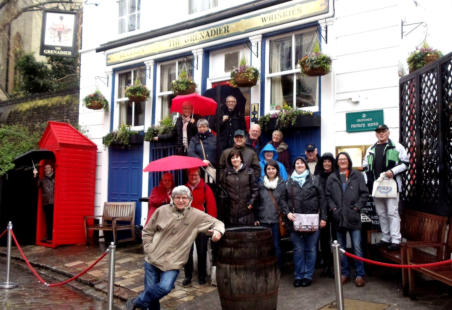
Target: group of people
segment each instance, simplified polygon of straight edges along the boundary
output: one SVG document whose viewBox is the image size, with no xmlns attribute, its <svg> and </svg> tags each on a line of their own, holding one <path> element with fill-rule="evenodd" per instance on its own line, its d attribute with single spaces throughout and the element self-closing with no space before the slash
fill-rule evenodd
<svg viewBox="0 0 452 310">
<path fill-rule="evenodd" d="M 136 298 L 128 301 L 128 310 L 138 306 L 158 309 L 158 300 L 171 291 L 180 268 L 184 265 L 185 277 L 183 285 L 191 284 L 193 268 L 193 244 L 196 244 L 198 259 L 198 284 L 206 283 L 206 262 L 208 239 L 205 234 L 212 235 L 212 241 L 219 241 L 226 227 L 260 225 L 271 229 L 278 266 L 282 269 L 282 257 L 280 243 L 281 220 L 293 245 L 294 275 L 293 286 L 302 287 L 312 285 L 319 244 L 323 262 L 327 268 L 333 266 L 330 247 L 333 236 L 345 248 L 348 233 L 354 254 L 362 257 L 361 234 L 361 208 L 368 202 L 369 192 L 368 187 L 383 172 L 386 177 L 398 179 L 408 164 L 407 153 L 401 145 L 389 139 L 389 128 L 382 124 L 376 129 L 377 143 L 367 151 L 363 166 L 366 170 L 366 175 L 352 168 L 352 161 L 348 153 L 341 151 L 336 157 L 328 152 L 319 157 L 315 144 L 307 144 L 304 156 L 298 156 L 291 164 L 288 145 L 283 141 L 283 133 L 278 130 L 273 131 L 271 142 L 262 143 L 260 125 L 252 124 L 247 135 L 239 113 L 234 110 L 236 102 L 234 97 L 228 96 L 221 114 L 214 119 L 220 122 L 220 131 L 216 136 L 210 128 L 211 121 L 192 115 L 189 104 L 177 121 L 176 133 L 181 152 L 200 159 L 207 163 L 212 170 L 205 174 L 198 168 L 187 170 L 187 185 L 175 187 L 171 174 L 164 174 L 159 186 L 154 188 L 150 196 L 148 218 L 143 231 L 143 240 L 146 257 L 145 291 Z M 400 243 L 400 227 L 396 200 L 375 202 L 382 227 L 383 236 L 380 244 L 395 250 Z M 363 262 L 355 260 L 354 284 L 359 287 L 365 286 Z M 344 255 L 341 259 L 342 284 L 352 279 L 348 260 Z M 307 230 L 303 223 L 303 215 L 313 215 L 317 222 Z M 215 196 L 208 182 L 213 176 L 219 189 Z M 194 123 L 198 133 L 192 132 Z"/>
</svg>

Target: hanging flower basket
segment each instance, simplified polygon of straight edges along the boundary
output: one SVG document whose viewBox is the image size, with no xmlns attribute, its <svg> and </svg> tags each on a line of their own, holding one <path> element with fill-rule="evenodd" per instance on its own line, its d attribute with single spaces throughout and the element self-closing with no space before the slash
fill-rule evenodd
<svg viewBox="0 0 452 310">
<path fill-rule="evenodd" d="M 188 75 L 187 71 L 183 68 L 180 73 L 178 79 L 171 82 L 171 87 L 175 95 L 185 95 L 189 94 L 194 93 L 196 89 L 196 85 L 193 81 Z"/>
<path fill-rule="evenodd" d="M 442 57 L 442 53 L 438 50 L 432 48 L 425 42 L 422 47 L 417 49 L 413 52 L 410 55 L 407 59 L 407 61 L 409 68 L 409 72 L 411 73 L 421 68 L 430 63 L 435 61 L 441 57 Z"/>
<path fill-rule="evenodd" d="M 140 81 L 139 80 L 135 80 L 134 84 L 126 88 L 125 95 L 129 100 L 129 102 L 140 102 L 144 101 L 149 97 L 150 93 L 146 86 L 142 85 Z"/>
<path fill-rule="evenodd" d="M 332 60 L 329 56 L 320 52 L 320 47 L 317 41 L 314 46 L 313 51 L 309 54 L 303 57 L 299 60 L 299 64 L 301 69 L 301 73 L 305 75 L 312 76 L 321 76 L 330 73 Z"/>
<path fill-rule="evenodd" d="M 256 68 L 246 65 L 246 60 L 243 56 L 240 62 L 240 64 L 238 68 L 234 68 L 231 73 L 231 82 L 233 86 L 242 87 L 250 87 L 255 86 L 259 77 L 259 72 Z"/>
<path fill-rule="evenodd" d="M 103 109 L 107 111 L 108 111 L 108 102 L 106 99 L 99 90 L 96 90 L 95 92 L 86 96 L 83 100 L 83 101 L 85 105 L 88 109 L 98 110 Z"/>
</svg>

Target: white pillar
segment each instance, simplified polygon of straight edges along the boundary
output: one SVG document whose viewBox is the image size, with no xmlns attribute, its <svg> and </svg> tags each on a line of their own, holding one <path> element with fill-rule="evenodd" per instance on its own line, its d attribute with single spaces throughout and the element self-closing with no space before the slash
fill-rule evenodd
<svg viewBox="0 0 452 310">
<path fill-rule="evenodd" d="M 261 57 L 262 35 L 257 35 L 249 38 L 251 44 L 250 59 L 250 65 L 257 68 L 260 74 L 264 68 L 261 68 Z M 251 88 L 251 96 L 250 100 L 252 105 L 254 104 L 258 104 L 260 110 L 260 104 L 263 99 L 260 94 L 261 86 L 264 81 L 261 81 L 260 76 L 259 79 L 254 87 Z M 259 111 L 260 115 L 262 111 Z"/>
<path fill-rule="evenodd" d="M 192 51 L 194 58 L 193 79 L 197 86 L 196 91 L 199 93 L 201 90 L 202 79 L 203 59 L 204 52 L 203 49 L 197 49 L 193 51 Z"/>
</svg>

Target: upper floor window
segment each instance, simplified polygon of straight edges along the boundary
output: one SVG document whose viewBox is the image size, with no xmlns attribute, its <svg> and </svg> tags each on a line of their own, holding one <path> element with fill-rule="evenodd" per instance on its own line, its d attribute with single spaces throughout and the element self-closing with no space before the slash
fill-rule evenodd
<svg viewBox="0 0 452 310">
<path fill-rule="evenodd" d="M 145 73 L 146 72 L 144 67 L 140 67 L 126 72 L 119 73 L 118 78 L 118 91 L 117 100 L 119 107 L 119 124 L 124 124 L 129 125 L 133 127 L 139 126 L 143 126 L 144 122 L 145 102 L 129 102 L 128 98 L 125 95 L 125 91 L 128 86 L 133 84 L 134 81 L 138 79 L 143 86 L 146 82 Z"/>
<path fill-rule="evenodd" d="M 199 12 L 200 12 L 211 9 L 212 8 L 216 8 L 218 5 L 218 0 L 189 0 L 189 14 L 193 14 Z"/>
<path fill-rule="evenodd" d="M 140 14 L 141 0 L 119 0 L 119 14 L 118 33 L 120 34 L 136 30 L 140 28 Z"/>
<path fill-rule="evenodd" d="M 170 114 L 171 100 L 175 97 L 171 87 L 171 82 L 176 79 L 177 79 L 181 70 L 185 69 L 189 78 L 193 79 L 193 57 L 191 56 L 185 58 L 159 64 L 158 67 L 158 82 L 159 84 L 157 94 L 157 102 L 156 109 L 157 121 L 161 120 L 167 117 Z"/>
<path fill-rule="evenodd" d="M 318 106 L 318 77 L 301 76 L 298 60 L 310 52 L 318 39 L 316 30 L 310 30 L 277 37 L 269 39 L 269 60 L 267 66 L 267 81 L 270 91 L 270 110 L 280 109 L 285 104 L 295 108 L 305 108 Z"/>
</svg>

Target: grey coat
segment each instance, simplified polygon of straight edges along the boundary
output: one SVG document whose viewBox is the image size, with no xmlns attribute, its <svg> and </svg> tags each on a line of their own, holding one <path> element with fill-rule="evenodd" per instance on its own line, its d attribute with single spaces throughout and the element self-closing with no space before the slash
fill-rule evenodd
<svg viewBox="0 0 452 310">
<path fill-rule="evenodd" d="M 272 199 L 270 195 L 269 191 L 272 191 L 274 198 L 281 213 L 282 208 L 287 208 L 287 202 L 286 189 L 285 182 L 279 177 L 277 186 L 274 190 L 270 190 L 265 187 L 263 181 L 259 181 L 259 202 L 257 205 L 257 219 L 261 223 L 268 224 L 279 223 L 279 215 L 277 212 Z"/>
<path fill-rule="evenodd" d="M 368 190 L 363 175 L 357 171 L 351 170 L 349 177 L 346 183 L 346 188 L 343 192 L 341 181 L 338 173 L 333 173 L 328 177 L 326 185 L 326 195 L 328 203 L 328 207 L 332 215 L 332 221 L 336 228 L 341 229 L 347 229 L 352 230 L 361 229 L 361 220 L 360 209 L 364 206 L 368 199 Z"/>
</svg>

